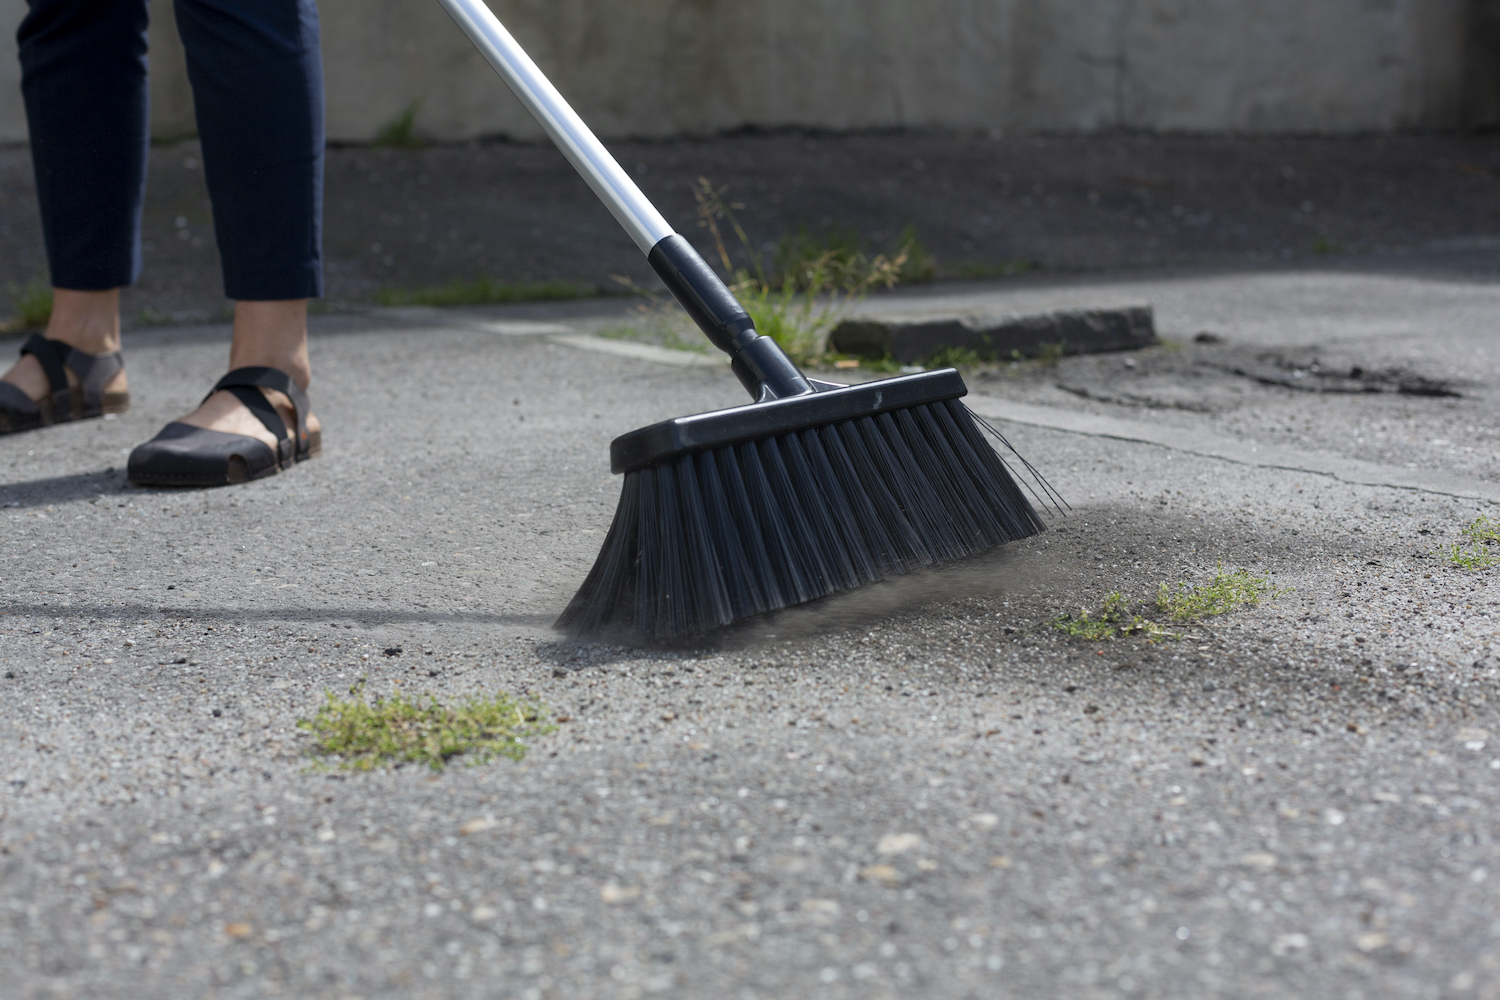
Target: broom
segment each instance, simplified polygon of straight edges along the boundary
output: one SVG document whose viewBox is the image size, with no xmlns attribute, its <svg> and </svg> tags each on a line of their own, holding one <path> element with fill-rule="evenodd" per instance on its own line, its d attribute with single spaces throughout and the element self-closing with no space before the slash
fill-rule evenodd
<svg viewBox="0 0 1500 1000">
<path fill-rule="evenodd" d="M 439 0 L 642 250 L 665 285 L 713 344 L 731 357 L 731 367 L 754 401 L 749 405 L 678 418 L 625 434 L 611 444 L 612 471 L 626 476 L 619 506 L 597 561 L 556 625 L 573 634 L 631 633 L 646 640 L 686 636 L 916 570 L 964 558 L 1044 530 L 1041 521 L 966 407 L 957 401 L 968 392 L 957 370 L 947 369 L 847 386 L 808 379 L 771 338 L 757 334 L 747 312 L 685 239 L 677 235 L 481 0 Z"/>
</svg>

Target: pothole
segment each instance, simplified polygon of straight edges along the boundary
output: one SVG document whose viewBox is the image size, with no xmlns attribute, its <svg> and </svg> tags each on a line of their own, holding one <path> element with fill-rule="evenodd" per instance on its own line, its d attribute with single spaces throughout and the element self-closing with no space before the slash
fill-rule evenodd
<svg viewBox="0 0 1500 1000">
<path fill-rule="evenodd" d="M 1402 367 L 1369 368 L 1359 365 L 1340 365 L 1323 362 L 1318 356 L 1271 351 L 1260 354 L 1255 359 L 1226 365 L 1224 370 L 1259 383 L 1318 393 L 1390 393 L 1434 397 L 1462 397 L 1461 393 L 1447 380 L 1433 379 Z"/>
</svg>

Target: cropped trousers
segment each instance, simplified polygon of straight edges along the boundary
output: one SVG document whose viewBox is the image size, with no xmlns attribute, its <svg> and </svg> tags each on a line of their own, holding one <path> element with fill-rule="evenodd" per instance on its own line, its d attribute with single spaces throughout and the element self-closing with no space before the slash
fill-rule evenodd
<svg viewBox="0 0 1500 1000">
<path fill-rule="evenodd" d="M 314 0 L 173 0 L 177 24 L 185 49 L 226 294 L 234 300 L 273 300 L 315 297 L 322 294 L 321 239 L 324 139 L 324 104 L 318 18 Z M 55 287 L 82 291 L 105 290 L 134 283 L 141 269 L 141 225 L 149 144 L 147 33 L 149 0 L 28 0 L 29 10 L 18 31 L 23 93 L 51 280 Z"/>
</svg>

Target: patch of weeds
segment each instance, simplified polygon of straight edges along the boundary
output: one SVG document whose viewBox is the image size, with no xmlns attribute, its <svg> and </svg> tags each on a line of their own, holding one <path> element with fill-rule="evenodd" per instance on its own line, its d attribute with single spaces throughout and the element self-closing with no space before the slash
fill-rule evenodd
<svg viewBox="0 0 1500 1000">
<path fill-rule="evenodd" d="M 1484 569 L 1500 564 L 1500 523 L 1481 515 L 1474 522 L 1464 528 L 1461 533 L 1468 543 L 1454 543 L 1449 550 L 1449 560 L 1453 566 L 1468 569 Z"/>
<path fill-rule="evenodd" d="M 934 280 L 938 273 L 936 260 L 918 237 L 915 226 L 907 226 L 897 239 L 894 253 L 872 257 L 862 249 L 864 242 L 856 229 L 830 229 L 816 236 L 804 224 L 796 233 L 785 235 L 778 242 L 769 272 L 760 274 L 760 263 L 738 226 L 733 227 L 756 267 L 761 283 L 779 290 L 789 285 L 799 292 L 815 292 L 814 285 L 854 293 L 873 284 L 918 283 Z M 700 206 L 715 196 L 711 189 L 703 189 L 702 179 L 695 195 L 700 195 Z M 886 282 L 885 265 L 894 261 L 893 280 Z M 733 210 L 741 205 L 724 206 L 720 203 L 719 218 L 725 218 L 723 207 Z"/>
<path fill-rule="evenodd" d="M 932 369 L 949 367 L 958 368 L 972 368 L 977 367 L 983 362 L 978 352 L 970 348 L 951 346 L 943 346 L 936 351 L 926 363 L 926 367 Z"/>
<path fill-rule="evenodd" d="M 535 282 L 504 282 L 482 277 L 471 281 L 457 280 L 448 284 L 421 289 L 390 288 L 377 291 L 376 302 L 383 306 L 457 306 L 567 300 L 595 297 L 599 294 L 598 289 L 590 285 L 557 281 Z"/>
<path fill-rule="evenodd" d="M 751 317 L 757 332 L 770 337 L 798 364 L 809 364 L 819 360 L 825 349 L 828 334 L 834 324 L 830 308 L 818 300 L 815 292 L 800 296 L 790 284 L 777 291 L 765 285 L 752 284 L 735 289 L 742 304 Z"/>
<path fill-rule="evenodd" d="M 1086 609 L 1081 609 L 1077 615 L 1061 615 L 1052 621 L 1053 627 L 1066 635 L 1095 642 L 1126 636 L 1139 636 L 1151 641 L 1167 638 L 1179 638 L 1156 624 L 1130 612 L 1127 600 L 1119 591 L 1112 591 L 1106 596 L 1101 610 L 1096 617 Z"/>
<path fill-rule="evenodd" d="M 700 177 L 692 192 L 698 205 L 698 225 L 710 232 L 720 262 L 733 290 L 753 319 L 758 333 L 772 337 L 797 364 L 808 365 L 824 361 L 829 331 L 873 288 L 895 286 L 908 262 L 909 250 L 899 250 L 893 258 L 882 255 L 869 258 L 859 249 L 856 235 L 835 233 L 816 240 L 804 229 L 796 236 L 783 239 L 774 262 L 774 273 L 768 276 L 764 260 L 735 216 L 735 210 L 744 206 L 726 201 L 727 187 L 717 188 L 706 178 Z M 727 227 L 738 240 L 751 269 L 733 267 L 723 228 Z"/>
<path fill-rule="evenodd" d="M 1313 249 L 1313 253 L 1321 255 L 1326 255 L 1342 253 L 1344 249 L 1341 245 L 1324 237 L 1320 237 L 1314 242 Z"/>
<path fill-rule="evenodd" d="M 1036 262 L 1021 257 L 1011 260 L 996 262 L 970 262 L 944 267 L 944 274 L 959 279 L 978 280 L 1013 277 L 1030 273 L 1037 270 L 1039 266 Z"/>
<path fill-rule="evenodd" d="M 1191 588 L 1180 582 L 1174 588 L 1165 583 L 1160 584 L 1156 605 L 1175 622 L 1189 622 L 1226 613 L 1242 606 L 1256 606 L 1264 599 L 1272 599 L 1292 593 L 1292 588 L 1279 588 L 1266 577 L 1256 577 L 1243 568 L 1227 571 L 1220 563 L 1213 579 L 1205 584 Z"/>
<path fill-rule="evenodd" d="M 18 288 L 14 287 L 10 290 L 14 298 L 16 313 L 15 318 L 4 326 L 8 329 L 15 330 L 32 330 L 45 328 L 50 319 L 53 303 L 52 287 L 46 282 L 38 279 Z"/>
<path fill-rule="evenodd" d="M 856 281 L 861 270 L 867 263 L 859 248 L 860 240 L 857 231 L 832 229 L 815 237 L 804 224 L 794 233 L 783 235 L 777 244 L 768 279 L 762 282 L 777 289 L 805 290 L 813 269 L 820 269 L 826 281 L 835 284 Z M 696 193 L 712 199 L 713 194 L 700 191 Z M 704 197 L 699 198 L 700 206 L 704 205 Z M 742 207 L 737 204 L 729 208 Z"/>
<path fill-rule="evenodd" d="M 415 130 L 415 122 L 424 100 L 420 98 L 410 103 L 406 108 L 378 130 L 372 144 L 378 147 L 411 149 L 420 148 L 423 144 Z"/>
<path fill-rule="evenodd" d="M 158 312 L 149 308 L 141 309 L 136 315 L 135 319 L 137 326 L 158 326 L 170 324 L 173 319 L 170 315 Z"/>
<path fill-rule="evenodd" d="M 1221 564 L 1208 583 L 1193 588 L 1179 582 L 1174 589 L 1164 582 L 1160 586 L 1153 606 L 1175 623 L 1187 624 L 1292 593 L 1292 589 L 1277 587 L 1266 577 L 1257 577 L 1242 569 L 1226 571 Z M 1119 637 L 1139 637 L 1153 642 L 1166 639 L 1178 640 L 1182 635 L 1132 611 L 1126 598 L 1117 590 L 1106 596 L 1101 610 L 1096 615 L 1083 608 L 1075 615 L 1063 614 L 1052 621 L 1053 627 L 1066 635 L 1096 642 Z"/>
<path fill-rule="evenodd" d="M 552 732 L 556 727 L 542 720 L 546 708 L 538 703 L 518 702 L 503 694 L 488 698 L 476 696 L 452 706 L 441 705 L 434 696 L 425 704 L 397 692 L 394 696 L 366 701 L 362 683 L 350 688 L 350 698 L 338 698 L 331 692 L 312 720 L 299 720 L 298 727 L 312 734 L 315 752 L 346 770 L 364 771 L 410 763 L 440 769 L 456 756 L 466 755 L 471 766 L 502 756 L 520 761 L 526 751 L 526 739 Z"/>
</svg>

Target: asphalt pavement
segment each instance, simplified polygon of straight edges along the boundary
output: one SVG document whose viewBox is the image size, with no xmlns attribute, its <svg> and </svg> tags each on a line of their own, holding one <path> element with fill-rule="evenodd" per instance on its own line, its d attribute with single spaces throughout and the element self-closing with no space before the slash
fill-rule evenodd
<svg viewBox="0 0 1500 1000">
<path fill-rule="evenodd" d="M 1354 254 L 1393 253 L 1500 231 L 1500 133 L 1427 133 L 1314 136 L 973 133 L 915 129 L 841 133 L 791 130 L 607 142 L 608 146 L 665 216 L 718 266 L 713 243 L 698 226 L 693 188 L 705 176 L 735 204 L 750 243 L 771 259 L 781 238 L 799 233 L 859 240 L 868 252 L 889 252 L 910 225 L 948 278 L 997 276 L 1025 266 L 1056 274 L 1171 266 L 1236 266 L 1291 260 L 1335 262 Z M 496 140 L 401 149 L 348 146 L 328 150 L 324 252 L 327 308 L 360 308 L 385 291 L 447 285 L 456 279 L 575 281 L 617 292 L 616 274 L 647 284 L 654 278 L 640 252 L 550 144 Z M 122 297 L 125 323 L 135 326 L 220 318 L 226 306 L 200 147 L 189 141 L 152 146 L 142 227 L 144 271 Z M 0 320 L 14 315 L 17 292 L 47 274 L 29 151 L 0 147 Z M 752 264 L 736 238 L 729 239 L 736 267 Z"/>
<path fill-rule="evenodd" d="M 1469 249 L 1276 268 L 932 287 L 870 302 L 868 309 L 1010 308 L 1148 301 L 1167 344 L 1147 351 L 969 372 L 974 409 L 987 412 L 1072 504 L 1043 535 L 967 564 L 842 596 L 664 650 L 569 642 L 549 627 L 595 557 L 619 492 L 606 457 L 612 436 L 663 418 L 742 402 L 725 367 L 583 339 L 629 305 L 612 301 L 465 311 L 371 310 L 314 319 L 312 404 L 325 425 L 325 455 L 269 481 L 204 492 L 133 489 L 122 477 L 127 451 L 194 403 L 225 365 L 228 327 L 155 327 L 126 337 L 134 409 L 123 416 L 0 439 L 0 778 L 0 996 L 21 998 L 896 997 L 1499 997 L 1500 571 L 1455 569 L 1445 553 L 1476 516 L 1497 516 L 1500 256 Z M 354 774 L 318 768 L 297 722 L 356 685 L 446 700 L 501 690 L 545 701 L 558 725 L 519 761 Z M 1114 591 L 1145 601 L 1162 581 L 1204 582 L 1220 564 L 1268 575 L 1283 596 L 1196 626 L 1172 642 L 1074 640 L 1048 623 Z M 1352 392 L 1353 367 L 1390 376 Z M 1401 392 L 1416 377 L 1447 394 Z"/>
</svg>

